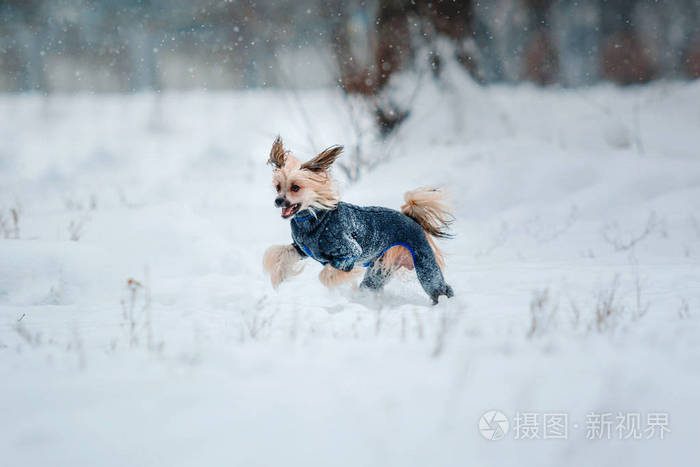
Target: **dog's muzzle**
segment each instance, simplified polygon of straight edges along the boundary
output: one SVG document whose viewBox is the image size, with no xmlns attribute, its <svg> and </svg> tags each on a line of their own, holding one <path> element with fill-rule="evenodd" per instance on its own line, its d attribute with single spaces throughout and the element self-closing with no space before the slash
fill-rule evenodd
<svg viewBox="0 0 700 467">
<path fill-rule="evenodd" d="M 298 203 L 292 204 L 287 200 L 283 197 L 279 197 L 275 199 L 275 204 L 277 208 L 282 208 L 282 217 L 285 219 L 289 218 L 298 212 L 302 204 Z"/>
</svg>

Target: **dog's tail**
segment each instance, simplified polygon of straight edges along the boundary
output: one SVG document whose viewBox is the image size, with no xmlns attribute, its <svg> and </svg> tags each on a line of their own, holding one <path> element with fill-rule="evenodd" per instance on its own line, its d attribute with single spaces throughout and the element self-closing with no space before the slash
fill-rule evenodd
<svg viewBox="0 0 700 467">
<path fill-rule="evenodd" d="M 445 201 L 445 192 L 436 187 L 422 187 L 405 193 L 404 197 L 405 203 L 401 208 L 402 213 L 416 221 L 426 233 L 426 237 L 434 252 L 437 262 L 442 270 L 445 266 L 444 255 L 435 242 L 435 238 L 451 238 L 452 236 L 449 232 L 449 227 L 454 220 L 454 216 L 450 213 Z M 407 262 L 413 263 L 409 259 L 411 254 L 402 247 L 395 247 L 387 251 L 383 259 L 385 264 L 408 267 Z"/>
<path fill-rule="evenodd" d="M 406 192 L 404 196 L 405 203 L 401 208 L 401 212 L 419 223 L 424 230 L 427 238 L 435 254 L 437 261 L 441 268 L 444 268 L 444 255 L 435 242 L 434 238 L 451 238 L 452 236 L 449 232 L 449 227 L 454 220 L 454 216 L 450 213 L 445 201 L 445 192 L 436 187 L 423 187 Z"/>
</svg>

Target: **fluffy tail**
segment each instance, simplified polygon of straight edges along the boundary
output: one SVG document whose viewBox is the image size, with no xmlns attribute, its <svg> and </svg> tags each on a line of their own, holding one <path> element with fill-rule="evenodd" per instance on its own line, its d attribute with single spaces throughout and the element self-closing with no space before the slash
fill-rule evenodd
<svg viewBox="0 0 700 467">
<path fill-rule="evenodd" d="M 405 203 L 401 208 L 401 212 L 419 223 L 424 230 L 428 241 L 433 249 L 436 259 L 440 267 L 444 269 L 444 255 L 435 242 L 435 238 L 451 238 L 452 236 L 449 232 L 449 227 L 455 219 L 445 204 L 445 193 L 436 187 L 422 187 L 405 193 L 404 197 Z M 386 252 L 383 258 L 385 265 L 402 266 L 412 269 L 412 263 L 410 253 L 402 247 L 395 247 Z M 410 268 L 407 263 L 410 263 Z"/>
<path fill-rule="evenodd" d="M 452 236 L 448 230 L 454 219 L 453 215 L 449 211 L 445 203 L 445 193 L 436 187 L 423 187 L 405 193 L 404 197 L 405 203 L 401 208 L 401 212 L 413 219 L 421 225 L 428 235 L 438 238 L 451 238 Z"/>
</svg>

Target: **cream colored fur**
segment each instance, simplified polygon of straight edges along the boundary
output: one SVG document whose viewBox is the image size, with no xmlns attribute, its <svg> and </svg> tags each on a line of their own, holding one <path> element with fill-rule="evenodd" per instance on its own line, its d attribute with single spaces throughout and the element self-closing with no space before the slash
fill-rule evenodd
<svg viewBox="0 0 700 467">
<path fill-rule="evenodd" d="M 277 288 L 281 282 L 290 277 L 300 274 L 304 267 L 297 264 L 302 258 L 292 245 L 273 245 L 266 250 L 263 259 L 263 268 L 265 272 L 269 274 L 273 287 Z"/>
<path fill-rule="evenodd" d="M 401 212 L 417 221 L 423 227 L 427 234 L 437 238 L 448 238 L 451 236 L 447 232 L 448 227 L 453 222 L 454 218 L 450 212 L 446 202 L 446 195 L 444 191 L 436 187 L 423 187 L 404 193 L 405 204 L 401 208 Z"/>
<path fill-rule="evenodd" d="M 327 263 L 319 274 L 319 279 L 322 284 L 329 288 L 338 286 L 355 278 L 358 274 L 362 273 L 362 269 L 356 268 L 350 271 L 342 271 L 334 268 Z"/>
<path fill-rule="evenodd" d="M 334 209 L 338 202 L 338 194 L 328 172 L 324 170 L 316 172 L 302 168 L 301 162 L 291 155 L 287 155 L 283 166 L 273 171 L 273 185 L 281 187 L 277 195 L 284 196 L 291 204 L 300 203 L 302 210 L 312 207 L 319 209 Z M 300 187 L 299 192 L 294 192 L 290 189 L 293 184 Z"/>
</svg>

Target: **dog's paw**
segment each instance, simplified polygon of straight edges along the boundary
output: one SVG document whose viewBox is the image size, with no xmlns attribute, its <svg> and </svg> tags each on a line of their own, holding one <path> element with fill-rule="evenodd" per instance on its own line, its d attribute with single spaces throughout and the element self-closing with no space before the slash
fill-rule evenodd
<svg viewBox="0 0 700 467">
<path fill-rule="evenodd" d="M 265 272 L 269 274 L 272 286 L 276 289 L 287 278 L 299 274 L 303 268 L 298 266 L 297 264 L 301 257 L 291 245 L 280 246 L 279 244 L 268 248 L 265 252 L 263 258 L 263 268 Z"/>
<path fill-rule="evenodd" d="M 330 288 L 335 287 L 353 279 L 361 271 L 352 269 L 345 271 L 334 268 L 330 265 L 326 265 L 319 274 L 319 279 L 323 285 Z"/>
<path fill-rule="evenodd" d="M 354 261 L 350 260 L 332 260 L 330 264 L 332 267 L 338 270 L 345 272 L 349 272 L 353 270 L 355 266 L 355 265 Z"/>
<path fill-rule="evenodd" d="M 451 298 L 455 295 L 452 287 L 447 284 L 443 284 L 445 285 L 435 291 L 431 296 L 432 302 L 433 300 L 433 305 L 437 305 L 439 297 L 442 295 L 446 296 L 447 298 Z"/>
</svg>

